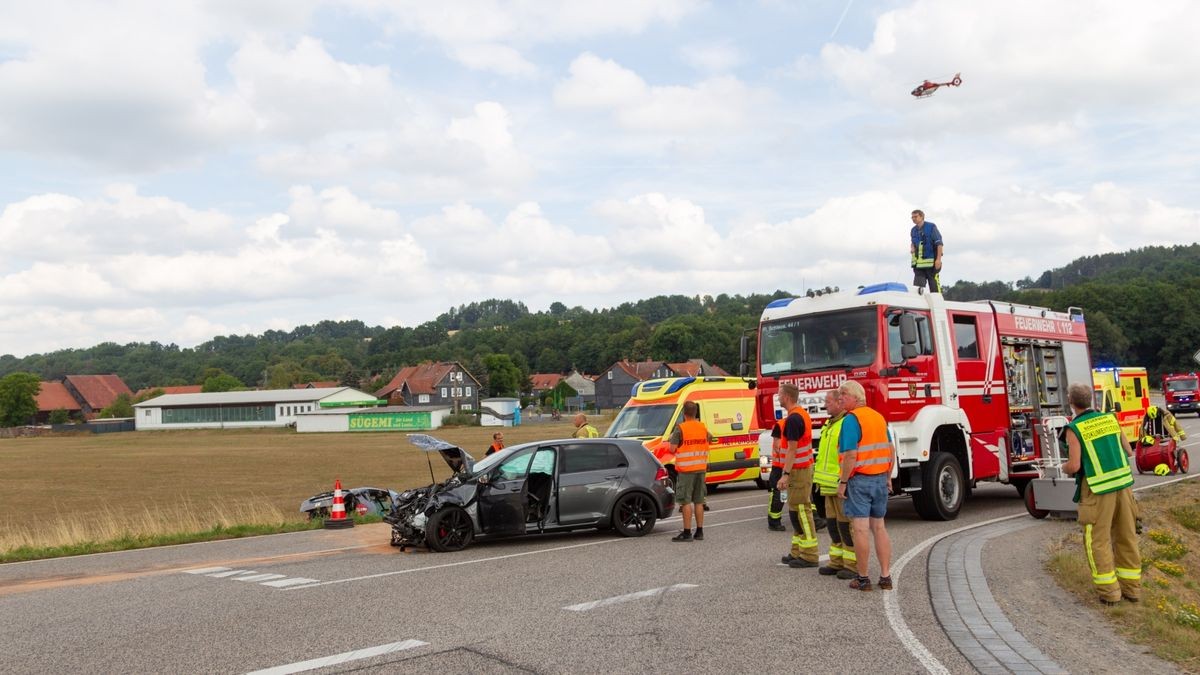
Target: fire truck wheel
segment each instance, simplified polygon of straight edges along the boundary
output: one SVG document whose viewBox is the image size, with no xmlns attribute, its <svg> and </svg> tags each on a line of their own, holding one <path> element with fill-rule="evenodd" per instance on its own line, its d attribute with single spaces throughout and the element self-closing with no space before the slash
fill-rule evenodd
<svg viewBox="0 0 1200 675">
<path fill-rule="evenodd" d="M 757 488 L 766 490 L 770 488 L 767 481 L 761 478 L 756 478 L 754 482 Z"/>
<path fill-rule="evenodd" d="M 1028 513 L 1036 519 L 1045 519 L 1050 512 L 1047 510 L 1036 509 L 1034 495 L 1034 491 L 1032 487 L 1027 487 L 1024 493 L 1024 503 Z"/>
<path fill-rule="evenodd" d="M 1022 498 L 1025 495 L 1030 479 L 1026 478 L 1021 479 L 1011 479 L 1010 482 L 1016 489 L 1018 493 Z"/>
<path fill-rule="evenodd" d="M 966 486 L 961 466 L 956 458 L 948 452 L 935 452 L 931 458 L 922 468 L 922 489 L 913 494 L 914 507 L 923 519 L 945 521 L 956 519 L 966 494 Z"/>
</svg>

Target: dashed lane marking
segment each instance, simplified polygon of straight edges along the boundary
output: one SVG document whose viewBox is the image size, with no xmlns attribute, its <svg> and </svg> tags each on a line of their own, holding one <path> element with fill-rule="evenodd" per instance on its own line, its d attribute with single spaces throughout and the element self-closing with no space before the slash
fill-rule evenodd
<svg viewBox="0 0 1200 675">
<path fill-rule="evenodd" d="M 699 587 L 694 584 L 680 583 L 670 586 L 646 590 L 589 602 L 566 606 L 562 609 L 569 611 L 583 612 L 603 607 L 661 595 L 670 592 L 685 590 Z"/>
<path fill-rule="evenodd" d="M 216 578 L 226 578 L 236 581 L 258 584 L 281 589 L 297 585 L 319 583 L 317 579 L 301 577 L 288 577 L 284 574 L 262 573 L 252 570 L 235 569 L 217 566 L 195 569 L 181 570 L 185 573 Z"/>
<path fill-rule="evenodd" d="M 411 639 L 337 654 L 250 672 L 246 675 L 285 675 L 334 666 L 350 662 L 416 648 L 428 645 L 428 643 L 420 640 Z"/>
</svg>

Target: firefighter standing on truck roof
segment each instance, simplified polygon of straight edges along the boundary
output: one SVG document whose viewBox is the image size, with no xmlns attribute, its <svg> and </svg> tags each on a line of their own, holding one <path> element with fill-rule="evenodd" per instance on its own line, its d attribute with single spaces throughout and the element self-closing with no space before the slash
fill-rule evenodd
<svg viewBox="0 0 1200 675">
<path fill-rule="evenodd" d="M 913 286 L 921 287 L 928 283 L 930 291 L 941 293 L 940 272 L 942 268 L 943 239 L 936 225 L 932 222 L 926 221 L 924 212 L 918 209 L 911 212 L 912 220 L 914 224 L 910 232 L 910 245 L 911 263 L 914 274 Z"/>
<path fill-rule="evenodd" d="M 843 500 L 837 495 L 840 470 L 838 444 L 840 429 L 844 415 L 844 407 L 836 389 L 826 392 L 825 407 L 830 416 L 823 426 L 814 471 L 814 481 L 819 487 L 820 493 L 825 500 L 825 513 L 829 520 L 828 529 L 831 540 L 828 565 L 822 566 L 818 570 L 821 575 L 836 575 L 837 579 L 849 580 L 855 577 L 856 558 L 850 521 L 843 511 Z"/>
<path fill-rule="evenodd" d="M 813 512 L 815 508 L 812 502 L 813 469 L 812 430 L 811 420 L 806 410 L 798 405 L 799 389 L 792 384 L 782 384 L 779 390 L 780 405 L 788 411 L 784 421 L 781 449 L 783 453 L 783 464 L 781 476 L 776 484 L 778 488 L 788 492 L 787 505 L 794 531 L 789 554 L 783 558 L 789 566 L 795 568 L 818 567 L 819 557 Z"/>
<path fill-rule="evenodd" d="M 1062 467 L 1067 474 L 1075 473 L 1077 488 L 1075 500 L 1079 504 L 1078 521 L 1084 528 L 1085 550 L 1100 603 L 1115 606 L 1123 597 L 1130 602 L 1139 602 L 1141 581 L 1141 559 L 1135 528 L 1137 509 L 1132 493 L 1133 477 L 1129 461 L 1131 450 L 1115 416 L 1110 413 L 1099 413 L 1092 409 L 1092 386 L 1074 382 L 1068 389 L 1068 401 L 1076 414 L 1068 427 L 1068 460 Z"/>
<path fill-rule="evenodd" d="M 710 445 L 715 442 L 715 438 L 709 433 L 706 426 L 698 420 L 699 406 L 693 401 L 686 401 L 683 406 L 683 419 L 672 433 L 669 439 L 671 450 L 675 455 L 676 479 L 676 500 L 681 507 L 683 530 L 671 541 L 686 542 L 704 539 L 703 526 L 706 489 L 706 472 Z M 696 529 L 694 535 L 691 530 L 693 511 L 696 519 Z"/>
</svg>

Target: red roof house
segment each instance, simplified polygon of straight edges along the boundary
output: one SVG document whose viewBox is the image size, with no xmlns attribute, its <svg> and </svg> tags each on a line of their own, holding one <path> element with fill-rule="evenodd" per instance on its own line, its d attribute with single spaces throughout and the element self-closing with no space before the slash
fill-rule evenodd
<svg viewBox="0 0 1200 675">
<path fill-rule="evenodd" d="M 117 374 L 107 374 L 105 375 L 68 375 L 64 380 L 64 384 L 75 400 L 79 402 L 85 417 L 91 419 L 102 409 L 112 404 L 120 394 L 125 394 L 132 398 L 133 393 Z"/>
</svg>

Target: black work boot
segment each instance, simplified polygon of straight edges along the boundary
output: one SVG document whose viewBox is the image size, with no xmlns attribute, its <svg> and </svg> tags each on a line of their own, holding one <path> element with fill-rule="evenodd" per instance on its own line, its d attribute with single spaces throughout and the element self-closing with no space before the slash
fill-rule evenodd
<svg viewBox="0 0 1200 675">
<path fill-rule="evenodd" d="M 686 530 L 686 529 L 679 532 L 681 533 L 672 538 L 672 541 L 677 542 L 689 542 L 693 541 L 693 536 L 691 530 Z"/>
</svg>

